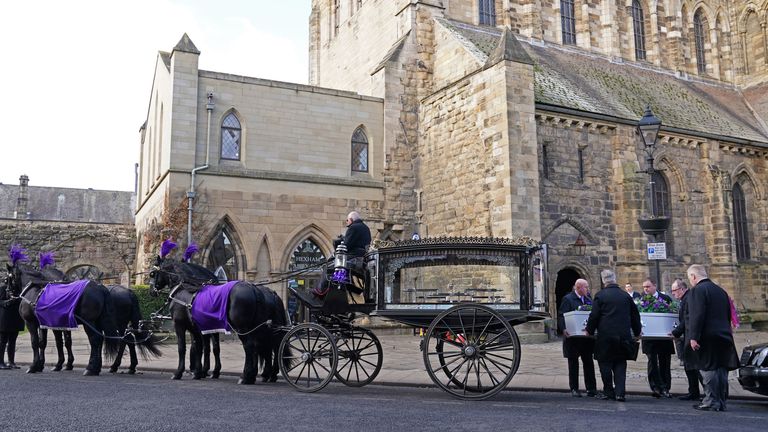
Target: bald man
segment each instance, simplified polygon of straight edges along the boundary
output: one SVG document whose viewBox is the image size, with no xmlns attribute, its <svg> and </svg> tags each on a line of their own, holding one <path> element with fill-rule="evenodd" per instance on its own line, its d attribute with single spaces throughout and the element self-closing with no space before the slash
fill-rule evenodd
<svg viewBox="0 0 768 432">
<path fill-rule="evenodd" d="M 594 348 L 594 339 L 580 335 L 570 335 L 565 328 L 564 313 L 578 310 L 580 306 L 591 305 L 592 301 L 589 295 L 589 283 L 583 279 L 578 279 L 573 286 L 573 291 L 565 296 L 562 301 L 558 313 L 558 325 L 564 336 L 563 343 L 563 356 L 568 359 L 569 386 L 573 397 L 582 397 L 579 388 L 579 358 L 582 362 L 584 371 L 584 379 L 588 397 L 596 397 L 596 382 L 593 358 Z"/>
</svg>

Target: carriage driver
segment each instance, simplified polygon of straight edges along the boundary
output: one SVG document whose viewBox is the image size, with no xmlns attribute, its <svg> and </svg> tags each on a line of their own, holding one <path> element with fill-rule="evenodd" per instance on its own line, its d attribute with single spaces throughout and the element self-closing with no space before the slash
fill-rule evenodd
<svg viewBox="0 0 768 432">
<path fill-rule="evenodd" d="M 355 211 L 353 211 L 348 214 L 346 221 L 347 228 L 343 239 L 350 257 L 361 257 L 366 253 L 371 241 L 371 233 L 369 228 L 363 221 L 359 213 Z"/>
</svg>

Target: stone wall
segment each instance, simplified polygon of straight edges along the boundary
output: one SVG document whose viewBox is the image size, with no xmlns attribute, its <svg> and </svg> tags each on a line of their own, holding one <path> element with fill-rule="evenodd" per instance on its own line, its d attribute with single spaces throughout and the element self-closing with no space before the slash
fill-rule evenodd
<svg viewBox="0 0 768 432">
<path fill-rule="evenodd" d="M 14 244 L 19 244 L 26 249 L 32 263 L 37 265 L 40 252 L 55 252 L 56 267 L 68 273 L 82 266 L 95 266 L 103 275 L 102 282 L 110 284 L 128 285 L 136 254 L 136 239 L 133 224 L 102 224 L 69 222 L 23 221 L 0 219 L 0 245 L 5 252 Z M 0 261 L 7 261 L 7 254 L 4 252 Z"/>
</svg>

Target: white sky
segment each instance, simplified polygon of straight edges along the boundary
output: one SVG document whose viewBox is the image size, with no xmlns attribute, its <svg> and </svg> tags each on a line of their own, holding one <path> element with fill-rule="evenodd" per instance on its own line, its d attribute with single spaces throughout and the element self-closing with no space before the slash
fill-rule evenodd
<svg viewBox="0 0 768 432">
<path fill-rule="evenodd" d="M 17 185 L 20 174 L 28 174 L 31 185 L 132 191 L 134 187 L 134 167 L 139 155 L 139 128 L 145 120 L 157 51 L 171 51 L 185 31 L 201 52 L 200 69 L 300 83 L 307 83 L 308 55 L 308 23 L 311 0 L 111 0 L 13 0 L 0 2 L 0 82 L 4 86 L 0 103 L 1 134 L 0 147 L 0 183 Z"/>
</svg>

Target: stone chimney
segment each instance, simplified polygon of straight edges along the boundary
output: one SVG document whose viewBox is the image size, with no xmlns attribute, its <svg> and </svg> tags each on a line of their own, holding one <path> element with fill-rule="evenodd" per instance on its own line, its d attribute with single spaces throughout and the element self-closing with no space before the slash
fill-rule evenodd
<svg viewBox="0 0 768 432">
<path fill-rule="evenodd" d="M 19 179 L 19 191 L 16 208 L 15 215 L 16 219 L 28 219 L 28 206 L 29 194 L 28 189 L 29 177 L 26 175 L 21 175 Z"/>
</svg>

